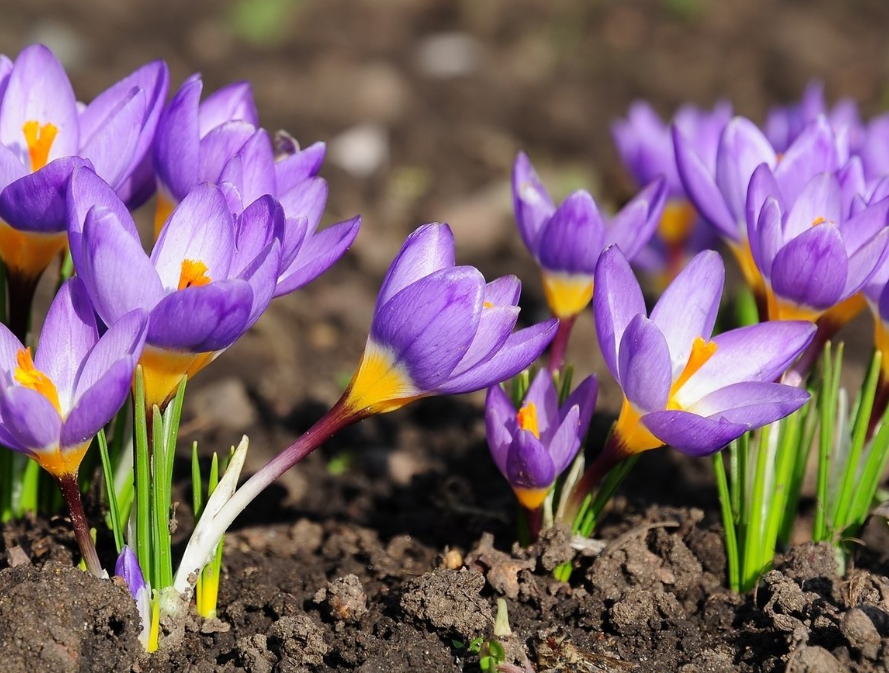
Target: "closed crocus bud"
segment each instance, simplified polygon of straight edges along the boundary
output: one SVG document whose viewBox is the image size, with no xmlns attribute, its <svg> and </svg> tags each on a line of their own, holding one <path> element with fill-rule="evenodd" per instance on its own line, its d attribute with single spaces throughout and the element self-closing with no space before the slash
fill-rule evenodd
<svg viewBox="0 0 889 673">
<path fill-rule="evenodd" d="M 595 376 L 587 377 L 561 406 L 558 402 L 558 396 L 551 374 L 541 369 L 530 386 L 518 410 L 500 386 L 489 387 L 486 403 L 486 423 L 488 443 L 492 456 L 500 471 L 510 484 L 518 500 L 526 509 L 534 510 L 541 506 L 556 479 L 571 463 L 581 446 L 589 426 L 597 395 L 597 385 Z"/>
</svg>

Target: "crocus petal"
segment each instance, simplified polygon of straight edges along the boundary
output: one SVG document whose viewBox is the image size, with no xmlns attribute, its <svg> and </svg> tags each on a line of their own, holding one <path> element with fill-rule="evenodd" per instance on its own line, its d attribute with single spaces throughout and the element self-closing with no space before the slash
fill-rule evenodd
<svg viewBox="0 0 889 673">
<path fill-rule="evenodd" d="M 478 328 L 482 309 L 484 279 L 474 267 L 454 267 L 436 272 L 413 283 L 395 295 L 378 310 L 374 317 L 370 338 L 392 350 L 397 363 L 404 363 L 412 380 L 420 389 L 431 390 L 444 381 L 465 354 Z"/>
<path fill-rule="evenodd" d="M 577 387 L 568 397 L 562 406 L 559 413 L 561 419 L 564 420 L 566 413 L 574 406 L 579 407 L 579 414 L 577 422 L 577 434 L 582 438 L 586 435 L 593 412 L 595 407 L 598 389 L 597 379 L 595 375 L 592 375 L 583 380 Z"/>
<path fill-rule="evenodd" d="M 115 564 L 115 575 L 123 578 L 133 597 L 136 598 L 140 591 L 144 591 L 147 587 L 144 577 L 135 554 L 128 545 L 125 544 Z"/>
<path fill-rule="evenodd" d="M 641 289 L 626 259 L 618 248 L 611 246 L 602 253 L 596 268 L 595 281 L 596 289 L 593 300 L 597 337 L 604 360 L 614 378 L 619 381 L 617 355 L 619 346 L 624 330 L 635 315 L 647 313 Z"/>
<path fill-rule="evenodd" d="M 648 243 L 656 230 L 662 215 L 668 192 L 664 178 L 659 178 L 650 184 L 620 210 L 615 216 L 607 229 L 605 241 L 606 245 L 614 244 L 618 246 L 628 260 L 633 260 L 641 249 Z"/>
<path fill-rule="evenodd" d="M 683 453 L 694 456 L 705 456 L 713 454 L 746 432 L 749 427 L 745 424 L 733 423 L 724 419 L 715 419 L 707 418 L 685 411 L 658 411 L 642 416 L 642 422 L 655 437 Z"/>
<path fill-rule="evenodd" d="M 498 468 L 505 477 L 507 473 L 506 469 L 507 457 L 512 441 L 512 435 L 508 428 L 509 419 L 514 418 L 516 411 L 507 395 L 499 385 L 495 385 L 488 388 L 485 406 L 486 432 L 489 446 L 492 457 Z"/>
<path fill-rule="evenodd" d="M 695 151 L 692 144 L 674 124 L 672 132 L 678 172 L 689 198 L 704 218 L 724 236 L 731 240 L 738 240 L 739 234 L 735 218 L 729 209 L 710 171 Z"/>
<path fill-rule="evenodd" d="M 483 308 L 477 329 L 472 341 L 461 359 L 453 368 L 451 376 L 458 376 L 476 366 L 502 347 L 509 337 L 517 321 L 520 308 L 512 306 L 502 307 Z"/>
<path fill-rule="evenodd" d="M 889 224 L 889 198 L 885 198 L 873 202 L 864 209 L 850 218 L 840 226 L 846 248 L 851 253 L 857 251 L 881 231 Z"/>
<path fill-rule="evenodd" d="M 756 168 L 751 176 L 748 188 L 745 213 L 746 213 L 747 233 L 751 247 L 751 251 L 758 267 L 762 269 L 760 262 L 760 252 L 756 232 L 758 225 L 758 221 L 765 203 L 770 198 L 776 201 L 780 211 L 784 202 L 777 183 L 771 169 L 768 164 L 763 163 Z"/>
<path fill-rule="evenodd" d="M 204 286 L 195 286 L 172 293 L 159 302 L 151 312 L 147 342 L 153 346 L 179 351 L 202 352 L 220 350 L 229 346 L 243 334 L 250 316 L 253 296 L 249 283 L 242 280 L 230 279 L 210 283 Z"/>
<path fill-rule="evenodd" d="M 96 206 L 88 212 L 83 228 L 82 243 L 83 254 L 75 262 L 75 269 L 85 284 L 94 308 L 105 324 L 112 324 L 130 311 L 137 308 L 150 309 L 164 296 L 163 288 L 155 270 L 142 248 L 141 243 L 107 208 Z"/>
<path fill-rule="evenodd" d="M 56 387 L 61 408 L 70 409 L 77 375 L 86 357 L 96 344 L 99 338 L 93 309 L 83 282 L 75 276 L 64 283 L 51 304 L 40 335 L 39 345 L 34 361 L 36 369 L 46 374 Z"/>
<path fill-rule="evenodd" d="M 520 152 L 515 159 L 512 175 L 512 183 L 514 210 L 520 234 L 527 248 L 536 256 L 537 240 L 543 225 L 555 211 L 555 207 L 527 156 L 524 152 Z"/>
<path fill-rule="evenodd" d="M 254 100 L 250 83 L 244 81 L 228 85 L 209 95 L 200 106 L 198 116 L 200 133 L 200 137 L 204 137 L 214 128 L 230 120 L 242 120 L 254 126 L 258 126 L 258 115 Z"/>
<path fill-rule="evenodd" d="M 307 179 L 316 176 L 322 165 L 326 151 L 326 145 L 322 142 L 316 142 L 308 147 L 298 151 L 275 162 L 275 172 L 278 194 L 284 194 L 295 188 Z"/>
<path fill-rule="evenodd" d="M 558 411 L 559 411 L 558 396 L 553 382 L 552 375 L 547 369 L 541 369 L 530 384 L 523 401 L 523 405 L 534 404 L 536 411 L 536 418 L 539 438 L 548 445 L 551 437 L 558 428 L 559 424 Z"/>
<path fill-rule="evenodd" d="M 139 235 L 130 212 L 111 187 L 88 167 L 80 166 L 72 171 L 66 198 L 66 204 L 69 246 L 75 268 L 82 268 L 81 252 L 83 229 L 87 214 L 92 207 L 98 205 L 108 209 L 116 219 L 119 226 L 129 232 L 134 239 L 139 240 Z"/>
<path fill-rule="evenodd" d="M 678 376 L 686 365 L 696 337 L 709 338 L 714 327 L 724 284 L 724 267 L 721 257 L 717 252 L 710 250 L 699 253 L 694 257 L 663 293 L 651 313 L 651 320 L 656 325 L 668 344 L 673 377 Z"/>
<path fill-rule="evenodd" d="M 244 168 L 243 173 L 242 196 L 246 204 L 251 203 L 262 195 L 275 193 L 277 188 L 275 180 L 274 161 L 274 153 L 271 142 L 266 131 L 259 128 L 247 141 L 240 152 Z"/>
<path fill-rule="evenodd" d="M 668 401 L 672 379 L 670 360 L 670 353 L 666 339 L 654 322 L 641 314 L 637 314 L 630 322 L 621 339 L 618 357 L 619 382 L 626 398 L 639 410 L 643 412 L 665 408 Z"/>
<path fill-rule="evenodd" d="M 17 339 L 5 325 L 0 324 L 0 386 L 11 385 L 13 374 L 17 366 L 17 353 L 24 348 L 23 344 Z"/>
<path fill-rule="evenodd" d="M 714 391 L 694 404 L 687 410 L 699 415 L 713 418 L 717 417 L 733 423 L 745 424 L 750 428 L 761 427 L 784 417 L 798 409 L 809 400 L 809 393 L 797 387 L 768 382 L 740 382 Z"/>
<path fill-rule="evenodd" d="M 112 364 L 94 386 L 84 390 L 68 415 L 60 432 L 60 445 L 64 448 L 78 446 L 88 441 L 115 416 L 125 401 L 130 390 L 136 362 L 132 359 L 126 358 Z"/>
<path fill-rule="evenodd" d="M 561 424 L 552 436 L 549 445 L 549 453 L 554 466 L 556 476 L 564 471 L 574 458 L 581 446 L 583 435 L 579 431 L 579 419 L 580 409 L 576 406 L 571 406 Z"/>
<path fill-rule="evenodd" d="M 79 403 L 82 395 L 92 388 L 102 388 L 99 384 L 111 368 L 123 361 L 130 362 L 132 373 L 143 349 L 147 334 L 148 314 L 144 309 L 137 309 L 130 312 L 112 324 L 83 361 L 75 382 L 73 402 Z"/>
<path fill-rule="evenodd" d="M 192 190 L 175 209 L 162 230 L 153 250 L 151 258 L 163 285 L 170 292 L 178 289 L 184 260 L 200 261 L 207 267 L 206 274 L 211 280 L 228 278 L 233 253 L 234 241 L 234 222 L 221 190 L 213 184 L 204 183 Z M 199 221 L 202 226 L 195 226 Z"/>
<path fill-rule="evenodd" d="M 775 257 L 784 244 L 783 221 L 782 214 L 778 201 L 770 196 L 765 202 L 760 213 L 756 232 L 750 237 L 751 247 L 757 267 L 766 279 L 771 279 L 771 272 Z"/>
<path fill-rule="evenodd" d="M 560 205 L 539 234 L 536 253 L 542 267 L 546 270 L 571 274 L 580 273 L 592 275 L 605 241 L 604 223 L 590 194 L 582 190 L 572 194 Z"/>
<path fill-rule="evenodd" d="M 715 336 L 713 340 L 717 346 L 715 353 L 682 387 L 676 395 L 676 401 L 684 407 L 692 406 L 696 401 L 722 387 L 746 381 L 775 381 L 810 342 L 817 328 L 809 321 L 772 321 L 740 328 Z"/>
<path fill-rule="evenodd" d="M 57 131 L 48 156 L 48 161 L 76 154 L 79 146 L 79 126 L 75 94 L 63 66 L 47 47 L 40 45 L 34 45 L 24 49 L 17 58 L 7 82 L 0 119 L 0 142 L 15 152 L 26 167 L 31 169 L 31 162 L 23 130 L 25 122 L 34 121 L 41 125 L 50 123 L 56 127 Z"/>
<path fill-rule="evenodd" d="M 784 226 L 785 238 L 789 240 L 795 238 L 812 227 L 823 222 L 829 222 L 839 225 L 843 221 L 842 202 L 842 196 L 839 184 L 834 175 L 829 173 L 819 173 L 808 182 L 791 208 Z"/>
<path fill-rule="evenodd" d="M 420 279 L 440 270 L 454 266 L 454 238 L 450 228 L 447 224 L 433 223 L 418 228 L 407 237 L 400 251 L 390 266 L 379 292 L 376 305 L 377 311 L 383 306 L 396 294 L 404 288 Z"/>
<path fill-rule="evenodd" d="M 790 242 L 777 253 L 773 264 L 771 274 L 772 288 L 779 298 L 790 301 L 797 305 L 826 310 L 837 303 L 842 296 L 848 274 L 848 258 L 842 238 L 837 227 L 829 222 L 811 228 Z"/>
<path fill-rule="evenodd" d="M 81 146 L 80 155 L 91 162 L 96 173 L 112 186 L 120 184 L 133 165 L 140 137 L 141 126 L 147 111 L 148 103 L 145 92 L 136 88 L 129 97 L 103 123 L 101 128 Z"/>
<path fill-rule="evenodd" d="M 3 190 L 6 186 L 24 176 L 30 172 L 21 162 L 17 156 L 8 148 L 0 143 L 0 190 Z"/>
<path fill-rule="evenodd" d="M 741 117 L 736 117 L 727 124 L 721 136 L 716 169 L 716 181 L 735 223 L 744 222 L 745 216 L 747 191 L 751 176 L 756 168 L 763 163 L 774 166 L 777 160 L 774 150 L 759 128 L 749 120 Z"/>
<path fill-rule="evenodd" d="M 342 256 L 351 245 L 358 234 L 361 220 L 359 215 L 351 219 L 331 226 L 315 234 L 302 245 L 296 258 L 286 270 L 280 274 L 275 293 L 277 298 L 309 283 L 326 270 Z M 282 268 L 284 263 L 282 254 Z"/>
<path fill-rule="evenodd" d="M 243 147 L 256 131 L 255 127 L 245 122 L 237 121 L 229 121 L 211 130 L 200 142 L 200 167 L 196 180 L 216 183 L 221 181 L 223 170 L 226 165 Z"/>
<path fill-rule="evenodd" d="M 281 257 L 281 246 L 279 240 L 273 240 L 265 249 L 261 251 L 244 271 L 238 275 L 238 278 L 245 280 L 250 284 L 252 291 L 252 303 L 249 317 L 245 326 L 245 330 L 256 322 L 268 306 L 274 294 Z"/>
<path fill-rule="evenodd" d="M 39 451 L 53 448 L 58 445 L 62 423 L 61 417 L 51 402 L 37 391 L 22 387 L 10 386 L 0 398 L 0 418 L 5 429 L 13 436 L 20 446 L 32 451 Z"/>
<path fill-rule="evenodd" d="M 51 162 L 37 172 L 26 175 L 8 185 L 0 194 L 0 218 L 17 230 L 45 233 L 63 232 L 67 227 L 66 190 L 71 173 L 76 167 L 86 165 L 81 157 L 69 156 Z"/>
<path fill-rule="evenodd" d="M 459 375 L 450 378 L 434 391 L 443 394 L 462 394 L 485 388 L 511 378 L 532 364 L 548 346 L 555 336 L 558 324 L 558 320 L 553 319 L 514 332 L 502 347 L 487 360 Z"/>
<path fill-rule="evenodd" d="M 296 188 L 284 193 L 279 192 L 278 197 L 288 218 L 299 217 L 306 217 L 309 225 L 309 233 L 314 233 L 321 219 L 327 201 L 329 189 L 327 181 L 318 177 L 312 177 L 299 184 Z"/>
<path fill-rule="evenodd" d="M 507 479 L 513 487 L 533 489 L 545 488 L 552 484 L 556 476 L 556 471 L 549 453 L 544 445 L 529 431 L 520 431 L 516 437 L 507 458 L 506 471 Z"/>
<path fill-rule="evenodd" d="M 484 301 L 494 306 L 515 306 L 518 302 L 521 290 L 521 281 L 515 275 L 508 275 L 496 279 L 487 284 L 485 290 Z"/>
<path fill-rule="evenodd" d="M 181 200 L 197 182 L 200 164 L 200 141 L 198 121 L 198 110 L 202 87 L 200 77 L 192 76 L 182 86 L 165 109 L 159 120 L 155 142 L 155 165 L 159 181 L 175 202 Z"/>
<path fill-rule="evenodd" d="M 851 296 L 863 288 L 869 281 L 878 269 L 886 266 L 889 240 L 889 229 L 884 229 L 852 255 L 849 260 L 848 274 L 842 296 L 847 297 Z"/>
<path fill-rule="evenodd" d="M 229 271 L 230 275 L 237 276 L 274 240 L 283 238 L 285 224 L 284 213 L 279 203 L 269 194 L 256 200 L 247 207 L 237 219 L 235 226 L 234 241 L 235 247 L 233 260 Z"/>
<path fill-rule="evenodd" d="M 795 203 L 812 177 L 821 172 L 833 172 L 839 168 L 839 158 L 836 151 L 836 141 L 834 133 L 825 117 L 821 116 L 809 124 L 783 155 L 775 170 L 775 176 L 788 203 Z"/>
</svg>

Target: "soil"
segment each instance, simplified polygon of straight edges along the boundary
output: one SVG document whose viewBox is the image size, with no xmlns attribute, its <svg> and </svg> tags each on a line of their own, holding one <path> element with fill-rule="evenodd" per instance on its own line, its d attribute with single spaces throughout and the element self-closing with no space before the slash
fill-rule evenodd
<svg viewBox="0 0 889 673">
<path fill-rule="evenodd" d="M 887 99 L 889 68 L 885 38 L 889 7 L 883 0 L 718 3 L 693 0 L 449 2 L 445 0 L 192 0 L 93 1 L 4 0 L 0 25 L 0 52 L 13 55 L 31 41 L 47 41 L 64 59 L 80 96 L 86 100 L 148 59 L 166 58 L 175 85 L 199 69 L 208 92 L 235 79 L 251 79 L 264 125 L 288 129 L 304 143 L 327 140 L 330 154 L 322 173 L 331 185 L 328 222 L 362 213 L 362 232 L 349 254 L 314 284 L 276 302 L 255 328 L 190 386 L 182 434 L 183 450 L 198 439 L 204 457 L 250 434 L 252 449 L 245 471 L 252 472 L 311 425 L 338 396 L 361 353 L 379 281 L 405 235 L 423 221 L 449 221 L 456 232 L 459 261 L 477 265 L 489 277 L 513 272 L 525 281 L 523 322 L 547 315 L 534 265 L 515 234 L 508 183 L 514 153 L 527 150 L 556 196 L 586 186 L 609 208 L 634 193 L 612 150 L 608 126 L 636 98 L 649 98 L 664 115 L 685 101 L 705 105 L 729 97 L 738 112 L 760 120 L 769 105 L 795 99 L 812 76 L 824 80 L 830 98 L 852 96 L 872 115 Z M 787 549 L 753 595 L 737 596 L 725 589 L 725 559 L 710 465 L 663 450 L 643 456 L 596 535 L 604 544 L 578 554 L 556 530 L 530 550 L 516 548 L 513 498 L 486 454 L 480 395 L 424 401 L 346 431 L 279 481 L 240 518 L 227 538 L 218 619 L 190 618 L 166 637 L 160 652 L 146 658 L 136 638 L 134 609 L 123 589 L 75 570 L 76 548 L 65 520 L 30 519 L 4 526 L 0 555 L 0 671 L 279 672 L 343 670 L 371 672 L 480 670 L 472 639 L 492 637 L 498 597 L 506 600 L 512 637 L 501 638 L 512 664 L 530 671 L 865 672 L 889 670 L 889 530 L 883 521 L 871 521 L 851 570 L 839 577 L 830 548 L 803 544 Z M 568 355 L 581 374 L 603 375 L 596 436 L 600 441 L 619 403 L 596 353 L 591 316 L 580 318 Z M 185 452 L 177 467 L 178 551 L 191 526 Z M 551 568 L 570 559 L 577 567 L 569 584 L 552 580 Z M 100 530 L 99 547 L 106 568 L 113 564 L 111 540 Z M 363 168 L 353 162 L 355 130 L 364 133 Z M 450 75 L 427 64 L 429 52 L 451 67 Z M 89 516 L 100 522 L 102 504 L 88 496 Z M 851 326 L 850 337 L 870 328 L 864 321 Z"/>
</svg>

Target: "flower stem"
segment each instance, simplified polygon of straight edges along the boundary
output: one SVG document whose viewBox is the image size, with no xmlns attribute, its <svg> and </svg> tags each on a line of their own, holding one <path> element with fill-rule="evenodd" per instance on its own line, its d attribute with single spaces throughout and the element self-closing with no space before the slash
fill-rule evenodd
<svg viewBox="0 0 889 673">
<path fill-rule="evenodd" d="M 57 477 L 57 483 L 66 502 L 77 542 L 87 567 L 91 574 L 101 579 L 104 575 L 85 515 L 76 474 L 67 474 Z"/>
<path fill-rule="evenodd" d="M 550 348 L 548 370 L 552 373 L 554 373 L 562 368 L 564 364 L 568 341 L 577 316 L 571 316 L 573 317 L 560 319 L 558 329 Z"/>
<path fill-rule="evenodd" d="M 572 529 L 576 532 L 580 523 L 577 519 L 588 498 L 604 476 L 618 463 L 625 458 L 618 442 L 614 439 L 616 435 L 612 431 L 601 453 L 584 473 L 575 485 L 569 497 L 565 510 L 564 521 L 572 524 Z"/>
<path fill-rule="evenodd" d="M 369 414 L 363 410 L 355 410 L 345 404 L 349 391 L 320 419 L 305 433 L 252 476 L 239 488 L 230 497 L 212 517 L 202 517 L 198 522 L 186 548 L 174 582 L 175 589 L 181 594 L 188 589 L 190 575 L 202 569 L 209 560 L 214 549 L 232 522 L 260 493 L 288 470 L 341 430 L 363 419 Z"/>
</svg>

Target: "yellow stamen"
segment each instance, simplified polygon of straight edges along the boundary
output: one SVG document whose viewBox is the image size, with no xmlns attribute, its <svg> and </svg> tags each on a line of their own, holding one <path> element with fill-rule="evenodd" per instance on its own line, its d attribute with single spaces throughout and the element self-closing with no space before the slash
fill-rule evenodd
<svg viewBox="0 0 889 673">
<path fill-rule="evenodd" d="M 397 367 L 389 353 L 369 340 L 361 361 L 348 389 L 344 406 L 353 412 L 382 413 L 393 411 L 422 396 L 408 376 Z"/>
<path fill-rule="evenodd" d="M 38 277 L 58 254 L 65 250 L 67 243 L 67 232 L 52 233 L 27 232 L 14 229 L 0 219 L 0 257 L 11 272 L 17 274 L 22 278 L 29 279 Z"/>
<path fill-rule="evenodd" d="M 532 488 L 513 488 L 514 492 L 521 505 L 527 509 L 532 511 L 538 509 L 544 502 L 549 492 L 549 488 L 534 489 Z"/>
<path fill-rule="evenodd" d="M 691 353 L 684 369 L 672 384 L 669 397 L 672 403 L 674 397 L 685 383 L 698 371 L 704 366 L 715 353 L 717 349 L 717 345 L 714 341 L 707 342 L 701 337 L 696 337 L 693 343 Z"/>
<path fill-rule="evenodd" d="M 584 310 L 591 300 L 593 295 L 593 277 L 580 274 L 567 274 L 544 271 L 542 275 L 545 293 L 548 304 L 555 317 L 562 319 L 572 318 Z"/>
<path fill-rule="evenodd" d="M 519 409 L 516 416 L 519 427 L 524 430 L 531 432 L 538 440 L 540 437 L 536 405 L 532 402 L 526 403 L 526 405 Z"/>
<path fill-rule="evenodd" d="M 181 272 L 177 290 L 182 290 L 191 287 L 195 287 L 207 285 L 211 282 L 211 278 L 207 274 L 208 268 L 202 261 L 198 260 L 184 259 L 181 265 Z"/>
<path fill-rule="evenodd" d="M 819 216 L 812 221 L 812 225 L 813 227 L 823 223 L 827 221 L 826 220 L 823 216 Z"/>
<path fill-rule="evenodd" d="M 486 301 L 484 301 L 483 304 L 483 308 L 485 309 L 489 309 L 494 307 L 494 304 L 490 302 Z"/>
<path fill-rule="evenodd" d="M 620 414 L 613 431 L 617 437 L 623 454 L 628 456 L 662 446 L 664 443 L 652 434 L 641 421 L 641 415 L 625 397 Z"/>
<path fill-rule="evenodd" d="M 56 126 L 50 123 L 46 123 L 41 126 L 37 120 L 29 120 L 24 124 L 22 128 L 28 148 L 31 164 L 32 173 L 42 168 L 47 164 L 52 145 L 56 137 L 58 130 Z"/>
<path fill-rule="evenodd" d="M 661 239 L 668 245 L 681 243 L 688 239 L 691 233 L 698 214 L 687 199 L 671 199 L 666 205 L 658 229 Z"/>
<path fill-rule="evenodd" d="M 159 236 L 160 232 L 176 206 L 172 198 L 166 196 L 159 190 L 157 196 L 154 223 L 154 233 L 155 241 Z"/>
<path fill-rule="evenodd" d="M 18 366 L 14 373 L 14 378 L 24 387 L 37 391 L 53 404 L 56 410 L 61 414 L 61 410 L 57 390 L 55 385 L 48 376 L 36 368 L 33 361 L 30 347 L 18 351 L 16 358 Z"/>
</svg>

